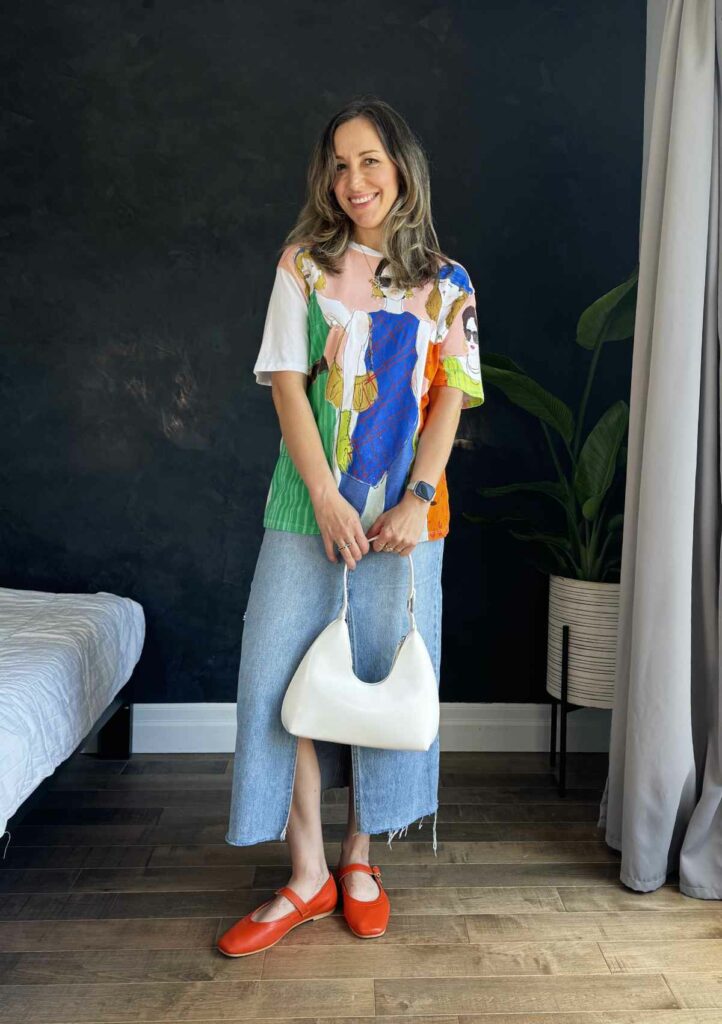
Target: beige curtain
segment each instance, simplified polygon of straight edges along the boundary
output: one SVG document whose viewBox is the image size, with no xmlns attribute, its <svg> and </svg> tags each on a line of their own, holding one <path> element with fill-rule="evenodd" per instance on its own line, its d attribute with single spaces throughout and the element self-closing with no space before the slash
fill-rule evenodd
<svg viewBox="0 0 722 1024">
<path fill-rule="evenodd" d="M 643 199 L 639 288 L 633 360 L 615 697 L 610 742 L 610 768 L 598 819 L 608 844 L 621 852 L 621 882 L 645 892 L 677 879 L 682 893 L 704 899 L 722 899 L 722 791 L 720 689 L 720 483 L 719 136 L 720 86 L 717 31 L 722 15 L 721 0 L 669 0 L 658 66 Z"/>
</svg>

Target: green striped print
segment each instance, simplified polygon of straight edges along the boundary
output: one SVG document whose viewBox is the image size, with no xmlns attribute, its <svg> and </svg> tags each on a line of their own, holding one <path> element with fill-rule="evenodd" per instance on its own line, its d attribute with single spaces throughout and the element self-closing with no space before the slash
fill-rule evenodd
<svg viewBox="0 0 722 1024">
<path fill-rule="evenodd" d="M 264 514 L 263 526 L 268 528 L 310 534 L 320 534 L 308 491 L 289 454 L 285 442 L 281 439 L 279 455 L 272 477 Z M 309 391 L 308 396 L 320 434 L 329 467 L 333 468 L 333 452 L 335 440 L 337 410 L 325 397 L 327 371 L 317 375 Z M 311 366 L 322 357 L 329 329 L 318 305 L 315 292 L 309 298 L 308 311 L 309 361 Z"/>
</svg>

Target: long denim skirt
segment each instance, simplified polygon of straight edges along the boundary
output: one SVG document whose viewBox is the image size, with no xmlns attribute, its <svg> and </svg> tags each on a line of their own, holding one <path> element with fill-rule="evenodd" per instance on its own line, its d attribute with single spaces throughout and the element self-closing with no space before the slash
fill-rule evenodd
<svg viewBox="0 0 722 1024">
<path fill-rule="evenodd" d="M 332 562 L 327 558 L 321 537 L 265 528 L 244 617 L 237 700 L 237 733 L 230 818 L 226 842 L 240 846 L 285 839 L 295 779 L 298 738 L 285 729 L 280 718 L 284 693 L 307 648 L 326 625 L 339 613 L 343 598 L 343 561 Z M 433 814 L 433 850 L 436 855 L 436 814 L 438 807 L 439 733 L 427 751 L 392 750 L 314 740 L 321 773 L 321 790 L 348 786 L 352 772 L 357 833 L 388 833 L 388 842 Z M 348 574 L 349 607 L 348 620 L 355 675 L 370 683 L 387 677 L 400 638 L 408 631 L 407 600 L 410 571 L 408 557 L 370 550 Z M 439 680 L 442 602 L 441 579 L 444 539 L 419 542 L 412 552 L 416 592 L 415 617 Z"/>
</svg>

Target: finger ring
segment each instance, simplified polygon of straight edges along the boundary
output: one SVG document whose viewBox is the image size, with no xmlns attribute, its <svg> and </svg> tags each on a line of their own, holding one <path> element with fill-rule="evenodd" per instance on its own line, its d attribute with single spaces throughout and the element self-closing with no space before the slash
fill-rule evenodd
<svg viewBox="0 0 722 1024">
<path fill-rule="evenodd" d="M 348 547 L 349 547 L 350 542 L 346 543 L 342 544 L 344 545 L 338 545 L 338 550 L 339 552 L 343 550 Z"/>
</svg>

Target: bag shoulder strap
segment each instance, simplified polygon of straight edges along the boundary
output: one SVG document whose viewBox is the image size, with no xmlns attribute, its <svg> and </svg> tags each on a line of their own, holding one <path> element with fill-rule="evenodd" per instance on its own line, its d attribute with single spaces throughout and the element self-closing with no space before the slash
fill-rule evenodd
<svg viewBox="0 0 722 1024">
<path fill-rule="evenodd" d="M 415 590 L 415 579 L 412 555 L 408 553 L 407 557 L 409 562 L 409 589 L 407 599 L 407 611 L 409 618 L 409 627 L 411 632 L 416 629 L 416 624 L 414 612 L 415 600 L 416 595 Z M 340 620 L 345 620 L 347 616 L 348 606 L 348 565 L 344 562 L 343 593 L 343 601 L 341 609 L 337 618 Z M 377 536 L 368 538 L 369 542 L 375 540 Z"/>
</svg>

